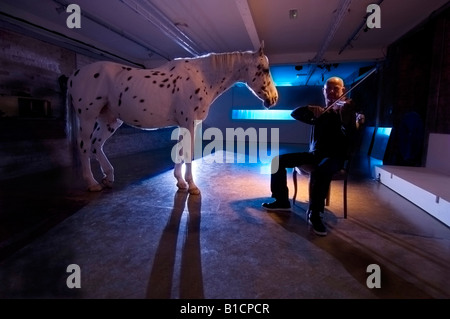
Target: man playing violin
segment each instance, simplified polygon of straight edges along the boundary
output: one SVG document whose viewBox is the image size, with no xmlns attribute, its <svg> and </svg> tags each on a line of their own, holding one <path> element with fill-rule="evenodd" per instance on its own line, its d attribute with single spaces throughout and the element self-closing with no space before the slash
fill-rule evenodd
<svg viewBox="0 0 450 319">
<path fill-rule="evenodd" d="M 291 168 L 303 165 L 310 165 L 314 168 L 310 176 L 308 221 L 313 227 L 314 232 L 318 235 L 324 236 L 328 233 L 320 215 L 324 211 L 325 201 L 330 186 L 332 175 L 341 169 L 350 153 L 356 129 L 356 112 L 354 104 L 350 99 L 345 98 L 345 89 L 343 80 L 338 77 L 332 77 L 326 80 L 323 91 L 326 107 L 310 105 L 296 108 L 290 115 L 295 119 L 312 125 L 310 148 L 308 152 L 302 152 L 282 154 L 272 159 L 272 170 L 270 188 L 275 201 L 271 203 L 262 203 L 263 207 L 268 210 L 280 210 L 291 211 L 287 182 L 287 173 L 286 168 Z"/>
</svg>

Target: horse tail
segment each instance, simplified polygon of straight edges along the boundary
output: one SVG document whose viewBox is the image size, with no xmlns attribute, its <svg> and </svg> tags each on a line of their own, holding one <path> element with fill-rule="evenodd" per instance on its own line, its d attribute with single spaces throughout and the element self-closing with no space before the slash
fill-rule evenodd
<svg viewBox="0 0 450 319">
<path fill-rule="evenodd" d="M 78 150 L 76 146 L 77 144 L 77 132 L 78 122 L 74 107 L 73 106 L 73 101 L 70 88 L 66 86 L 65 113 L 66 117 L 65 126 L 66 137 L 68 142 L 68 148 L 71 154 L 72 165 L 78 167 L 80 163 L 78 154 Z M 69 79 L 66 77 L 66 85 Z"/>
</svg>

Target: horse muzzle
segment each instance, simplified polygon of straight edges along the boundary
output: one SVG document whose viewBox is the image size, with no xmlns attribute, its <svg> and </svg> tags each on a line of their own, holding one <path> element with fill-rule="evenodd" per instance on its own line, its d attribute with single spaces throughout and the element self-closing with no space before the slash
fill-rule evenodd
<svg viewBox="0 0 450 319">
<path fill-rule="evenodd" d="M 276 105 L 278 101 L 278 96 L 276 93 L 276 95 L 269 97 L 268 96 L 265 100 L 264 98 L 264 107 L 266 107 L 268 109 Z"/>
</svg>

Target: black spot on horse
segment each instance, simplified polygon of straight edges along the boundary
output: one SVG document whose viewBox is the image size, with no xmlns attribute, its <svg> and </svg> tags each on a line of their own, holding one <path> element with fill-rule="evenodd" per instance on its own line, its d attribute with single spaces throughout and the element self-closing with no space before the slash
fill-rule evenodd
<svg viewBox="0 0 450 319">
<path fill-rule="evenodd" d="M 92 142 L 90 143 L 94 144 L 95 143 L 97 139 L 96 138 L 92 139 Z"/>
<path fill-rule="evenodd" d="M 195 94 L 198 94 L 200 90 L 200 88 L 198 88 L 195 90 Z"/>
<path fill-rule="evenodd" d="M 95 99 L 99 100 L 102 99 L 102 98 L 103 97 L 99 96 Z"/>
<path fill-rule="evenodd" d="M 78 102 L 81 102 L 82 100 L 82 98 L 80 98 L 79 97 Z"/>
<path fill-rule="evenodd" d="M 78 109 L 78 113 L 81 114 L 82 111 L 79 107 Z"/>
<path fill-rule="evenodd" d="M 151 76 L 150 75 L 146 75 L 145 78 L 150 78 Z"/>
<path fill-rule="evenodd" d="M 80 71 L 79 68 L 74 74 L 74 76 L 77 76 Z"/>
<path fill-rule="evenodd" d="M 80 143 L 80 149 L 82 149 L 84 144 L 84 143 L 82 140 Z"/>
<path fill-rule="evenodd" d="M 143 99 L 142 99 L 138 102 L 143 103 L 146 101 Z"/>
<path fill-rule="evenodd" d="M 129 87 L 126 87 L 124 91 L 125 92 L 127 92 L 129 89 Z"/>
<path fill-rule="evenodd" d="M 172 71 L 175 69 L 175 66 L 174 66 L 169 70 Z"/>
<path fill-rule="evenodd" d="M 199 107 L 198 106 L 194 108 L 194 111 L 197 111 Z"/>
<path fill-rule="evenodd" d="M 98 78 L 100 74 L 99 73 L 95 73 L 94 76 L 94 78 Z"/>
<path fill-rule="evenodd" d="M 132 78 L 132 76 L 129 76 L 127 80 L 128 81 L 130 81 Z"/>
</svg>

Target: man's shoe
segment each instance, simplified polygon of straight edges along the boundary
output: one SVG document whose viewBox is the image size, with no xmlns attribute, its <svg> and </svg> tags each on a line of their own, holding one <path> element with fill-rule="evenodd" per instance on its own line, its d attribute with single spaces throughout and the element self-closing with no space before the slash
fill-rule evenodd
<svg viewBox="0 0 450 319">
<path fill-rule="evenodd" d="M 291 211 L 291 206 L 289 201 L 285 202 L 276 201 L 272 203 L 263 203 L 262 206 L 264 208 L 267 210 L 274 211 Z"/>
<path fill-rule="evenodd" d="M 327 234 L 327 230 L 325 226 L 322 221 L 322 217 L 321 219 L 320 215 L 312 215 L 309 211 L 308 216 L 308 223 L 312 225 L 313 229 L 313 230 L 317 235 L 322 236 L 326 236 Z"/>
</svg>

